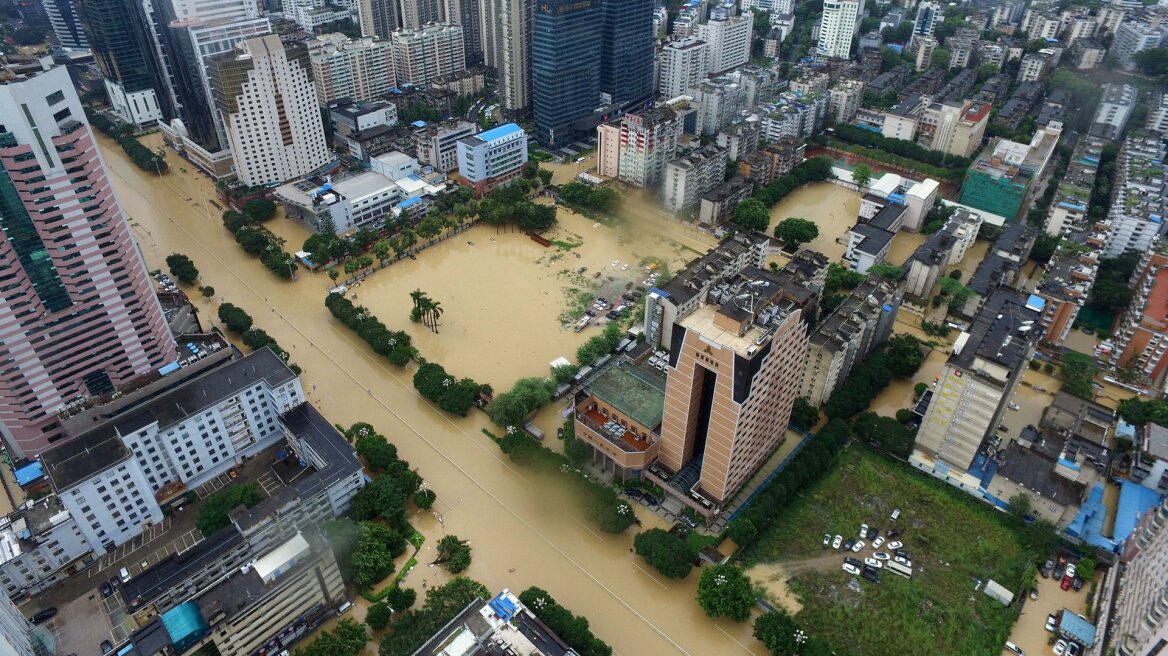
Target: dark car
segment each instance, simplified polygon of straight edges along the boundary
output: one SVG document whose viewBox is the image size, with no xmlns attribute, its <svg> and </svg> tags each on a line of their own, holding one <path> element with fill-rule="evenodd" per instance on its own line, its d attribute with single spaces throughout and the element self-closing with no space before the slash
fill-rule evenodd
<svg viewBox="0 0 1168 656">
<path fill-rule="evenodd" d="M 49 607 L 38 612 L 33 615 L 30 620 L 32 624 L 40 624 L 56 616 L 58 612 L 57 607 Z"/>
<path fill-rule="evenodd" d="M 845 543 L 843 547 L 845 551 L 851 551 L 856 542 L 856 539 L 848 539 Z"/>
<path fill-rule="evenodd" d="M 610 320 L 616 320 L 620 318 L 620 313 L 614 311 L 610 311 L 606 313 L 606 317 Z"/>
<path fill-rule="evenodd" d="M 1054 561 L 1049 559 L 1040 567 L 1040 574 L 1045 578 L 1049 578 L 1054 567 Z"/>
<path fill-rule="evenodd" d="M 623 490 L 625 495 L 631 498 L 636 499 L 642 498 L 643 494 L 642 491 L 636 488 L 626 488 Z"/>
<path fill-rule="evenodd" d="M 112 589 L 116 590 L 120 588 L 120 581 L 118 577 L 114 576 L 109 579 L 109 583 Z"/>
<path fill-rule="evenodd" d="M 644 494 L 641 500 L 645 505 L 649 507 L 653 507 L 658 506 L 659 502 L 656 497 L 650 494 Z"/>
<path fill-rule="evenodd" d="M 1061 564 L 1056 565 L 1052 573 L 1052 577 L 1056 579 L 1062 579 L 1065 572 L 1065 565 Z"/>
<path fill-rule="evenodd" d="M 880 583 L 880 577 L 878 571 L 871 567 L 865 566 L 862 571 L 861 574 L 863 577 L 873 583 L 878 584 Z"/>
<path fill-rule="evenodd" d="M 866 539 L 870 540 L 874 540 L 876 538 L 880 535 L 880 531 L 878 527 L 870 527 L 867 532 Z"/>
<path fill-rule="evenodd" d="M 895 555 L 903 558 L 907 560 L 911 560 L 911 555 L 907 550 L 903 549 L 895 549 Z"/>
<path fill-rule="evenodd" d="M 850 557 L 845 557 L 844 561 L 849 564 L 856 566 L 858 568 L 865 567 L 862 561 L 856 558 Z"/>
<path fill-rule="evenodd" d="M 100 645 L 103 654 L 107 654 L 113 651 L 113 644 L 108 640 L 103 640 Z"/>
<path fill-rule="evenodd" d="M 103 598 L 109 597 L 113 594 L 113 590 L 108 581 L 102 581 L 99 585 L 99 590 Z"/>
<path fill-rule="evenodd" d="M 886 532 L 886 537 L 890 539 L 898 537 L 902 535 L 903 531 L 899 530 L 889 529 Z"/>
<path fill-rule="evenodd" d="M 1083 584 L 1083 580 L 1080 576 L 1076 575 L 1072 582 L 1072 586 L 1073 590 L 1077 591 L 1081 590 Z"/>
</svg>

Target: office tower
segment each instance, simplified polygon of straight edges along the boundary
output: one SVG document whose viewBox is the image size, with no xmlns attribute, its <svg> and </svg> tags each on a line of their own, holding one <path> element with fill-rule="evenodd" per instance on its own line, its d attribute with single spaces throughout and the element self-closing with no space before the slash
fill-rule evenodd
<svg viewBox="0 0 1168 656">
<path fill-rule="evenodd" d="M 300 44 L 283 44 L 276 35 L 245 40 L 232 52 L 210 58 L 209 67 L 216 110 L 222 114 L 238 177 L 247 186 L 264 186 L 302 176 L 326 164 L 330 158 L 311 72 L 307 46 Z"/>
<path fill-rule="evenodd" d="M 661 53 L 661 70 L 658 94 L 666 98 L 673 98 L 700 84 L 706 78 L 707 72 L 708 43 L 695 37 L 691 37 L 674 41 L 665 45 Z"/>
<path fill-rule="evenodd" d="M 78 10 L 75 6 L 73 0 L 44 0 L 44 9 L 54 33 L 61 46 L 67 49 L 89 49 L 89 44 L 80 19 Z"/>
<path fill-rule="evenodd" d="M 462 28 L 466 63 L 467 67 L 481 65 L 484 57 L 480 0 L 446 0 L 446 20 L 450 23 L 458 25 Z"/>
<path fill-rule="evenodd" d="M 618 154 L 619 180 L 643 188 L 653 189 L 661 182 L 667 163 L 676 157 L 679 139 L 683 131 L 681 119 L 674 110 L 664 105 L 623 116 L 620 126 Z"/>
<path fill-rule="evenodd" d="M 362 36 L 372 36 L 382 39 L 389 39 L 391 34 L 401 27 L 401 22 L 397 0 L 358 0 L 357 9 L 359 23 Z"/>
<path fill-rule="evenodd" d="M 371 38 L 350 39 L 339 33 L 320 36 L 308 42 L 313 81 L 316 88 L 318 100 L 323 107 L 335 99 L 346 98 L 353 101 L 371 100 L 397 85 L 394 63 L 394 49 L 391 41 Z"/>
<path fill-rule="evenodd" d="M 603 25 L 604 15 L 602 5 L 574 0 L 540 0 L 535 11 L 532 47 L 532 82 L 537 141 L 548 148 L 559 148 L 575 141 L 587 130 L 576 125 L 577 120 L 588 116 L 600 104 L 599 75 L 601 52 L 599 36 Z"/>
<path fill-rule="evenodd" d="M 177 349 L 115 196 L 67 69 L 60 67 L 0 86 L 0 165 L 0 220 L 8 237 L 0 251 L 7 282 L 0 306 L 0 420 L 5 440 L 18 456 L 33 457 L 63 436 L 56 412 L 68 403 L 113 392 L 174 360 Z"/>
<path fill-rule="evenodd" d="M 604 14 L 601 37 L 600 91 L 609 97 L 609 102 L 632 104 L 651 98 L 654 91 L 654 75 L 653 0 L 605 0 L 601 3 Z"/>
<path fill-rule="evenodd" d="M 399 84 L 409 83 L 424 89 L 433 78 L 466 70 L 462 29 L 459 25 L 441 24 L 429 24 L 417 30 L 403 29 L 394 32 L 391 36 L 394 66 Z"/>
<path fill-rule="evenodd" d="M 481 10 L 483 46 L 486 66 L 494 70 L 500 107 L 505 117 L 511 119 L 524 117 L 530 114 L 532 98 L 531 92 L 532 54 L 531 46 L 534 0 L 484 0 Z"/>
<path fill-rule="evenodd" d="M 402 27 L 406 29 L 415 30 L 432 23 L 439 23 L 445 20 L 442 10 L 444 4 L 439 0 L 401 0 L 401 15 Z"/>
<path fill-rule="evenodd" d="M 86 37 L 102 75 L 112 110 L 123 120 L 139 126 L 149 125 L 174 116 L 173 105 L 164 72 L 143 5 L 131 0 L 76 0 Z"/>
<path fill-rule="evenodd" d="M 711 12 L 710 19 L 705 23 L 698 25 L 697 37 L 708 43 L 708 71 L 713 74 L 724 72 L 749 62 L 751 47 L 753 23 L 753 14 L 746 12 L 733 16 L 728 8 L 716 7 Z"/>
<path fill-rule="evenodd" d="M 936 25 L 942 20 L 940 5 L 928 1 L 920 3 L 914 23 L 913 34 L 913 39 L 924 37 L 934 37 Z"/>
<path fill-rule="evenodd" d="M 829 58 L 850 58 L 852 39 L 856 32 L 862 4 L 862 0 L 824 0 L 818 42 L 816 52 L 818 56 Z"/>
</svg>

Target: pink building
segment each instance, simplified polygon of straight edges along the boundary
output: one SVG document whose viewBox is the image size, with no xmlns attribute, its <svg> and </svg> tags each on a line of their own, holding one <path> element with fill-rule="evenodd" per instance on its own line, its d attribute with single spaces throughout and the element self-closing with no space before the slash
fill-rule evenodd
<svg viewBox="0 0 1168 656">
<path fill-rule="evenodd" d="M 76 400 L 109 393 L 176 359 L 176 346 L 109 179 L 66 68 L 55 68 L 0 83 L 0 227 L 7 239 L 0 240 L 0 432 L 18 456 L 32 457 L 66 436 L 56 418 L 60 408 Z"/>
</svg>

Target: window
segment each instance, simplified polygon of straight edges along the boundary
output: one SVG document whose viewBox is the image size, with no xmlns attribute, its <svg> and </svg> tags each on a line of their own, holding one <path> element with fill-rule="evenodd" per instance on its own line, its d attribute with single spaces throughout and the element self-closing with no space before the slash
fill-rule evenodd
<svg viewBox="0 0 1168 656">
<path fill-rule="evenodd" d="M 65 97 L 62 91 L 58 90 L 46 96 L 45 100 L 50 106 L 55 105 L 59 103 L 64 101 Z"/>
</svg>

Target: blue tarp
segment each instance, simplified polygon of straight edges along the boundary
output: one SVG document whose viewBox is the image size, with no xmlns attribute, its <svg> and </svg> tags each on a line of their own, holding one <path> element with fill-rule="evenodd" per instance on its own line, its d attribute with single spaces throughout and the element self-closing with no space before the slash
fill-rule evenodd
<svg viewBox="0 0 1168 656">
<path fill-rule="evenodd" d="M 179 370 L 180 366 L 177 361 L 166 365 L 158 370 L 159 375 L 164 376 Z"/>
<path fill-rule="evenodd" d="M 44 477 L 43 468 L 40 461 L 35 461 L 30 464 L 15 470 L 14 475 L 18 484 L 22 487 L 41 479 Z"/>
<path fill-rule="evenodd" d="M 398 207 L 403 209 L 411 206 L 421 201 L 421 197 L 412 197 L 405 200 L 398 204 Z"/>
<path fill-rule="evenodd" d="M 971 474 L 978 477 L 980 481 L 982 490 L 988 488 L 999 466 L 997 462 L 989 459 L 982 453 L 978 453 L 972 463 L 968 471 Z"/>
<path fill-rule="evenodd" d="M 507 593 L 505 592 L 500 594 L 490 601 L 489 605 L 496 615 L 506 622 L 516 615 L 519 609 L 513 601 L 505 596 Z"/>
<path fill-rule="evenodd" d="M 174 647 L 176 653 L 181 653 L 202 639 L 209 631 L 209 626 L 200 613 L 198 605 L 194 602 L 186 602 L 162 614 L 161 619 Z"/>
<path fill-rule="evenodd" d="M 1072 612 L 1071 610 L 1064 608 L 1059 626 L 1059 630 L 1061 634 L 1083 644 L 1085 647 L 1090 647 L 1094 644 L 1096 631 L 1094 625 L 1084 618 Z"/>
<path fill-rule="evenodd" d="M 1116 542 L 1102 534 L 1106 511 L 1103 501 L 1104 490 L 1103 483 L 1096 483 L 1092 488 L 1087 498 L 1081 505 L 1078 513 L 1065 530 L 1068 535 L 1081 539 L 1088 545 L 1113 551 L 1117 548 Z"/>
<path fill-rule="evenodd" d="M 1127 538 L 1143 516 L 1147 511 L 1160 503 L 1161 495 L 1156 491 L 1129 481 L 1122 481 L 1113 537 L 1116 542 L 1123 542 Z"/>
</svg>

